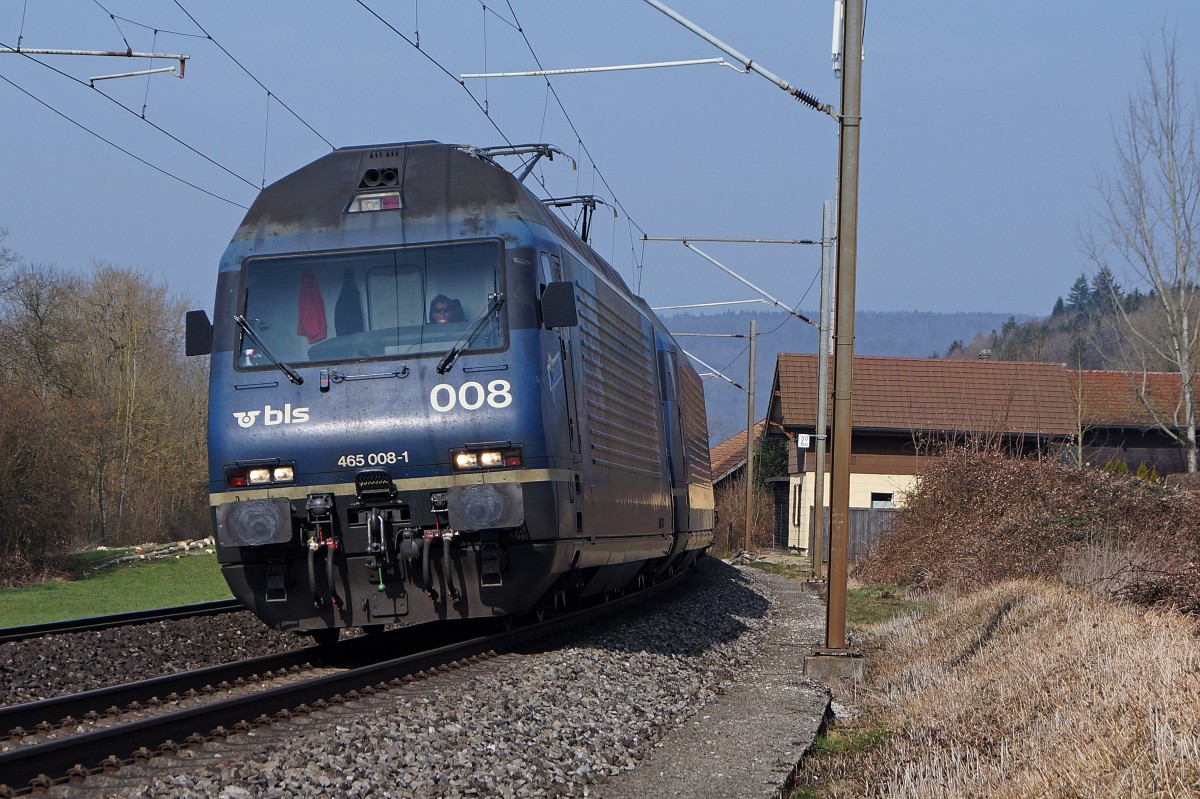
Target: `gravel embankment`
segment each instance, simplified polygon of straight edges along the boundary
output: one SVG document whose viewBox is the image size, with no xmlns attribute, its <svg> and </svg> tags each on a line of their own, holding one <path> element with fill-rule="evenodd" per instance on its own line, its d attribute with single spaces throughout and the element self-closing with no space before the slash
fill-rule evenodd
<svg viewBox="0 0 1200 799">
<path fill-rule="evenodd" d="M 0 705 L 10 705 L 113 685 L 308 646 L 312 639 L 269 629 L 248 610 L 223 615 L 161 622 L 104 630 L 46 636 L 38 639 L 0 644 Z"/>
<path fill-rule="evenodd" d="M 631 770 L 666 732 L 684 723 L 726 689 L 740 669 L 755 660 L 769 626 L 770 590 L 763 576 L 707 558 L 694 581 L 672 600 L 557 649 L 513 654 L 319 714 L 107 776 L 94 777 L 81 786 L 54 788 L 51 796 L 162 797 L 241 799 L 248 797 L 535 797 L 602 796 L 606 778 Z"/>
</svg>

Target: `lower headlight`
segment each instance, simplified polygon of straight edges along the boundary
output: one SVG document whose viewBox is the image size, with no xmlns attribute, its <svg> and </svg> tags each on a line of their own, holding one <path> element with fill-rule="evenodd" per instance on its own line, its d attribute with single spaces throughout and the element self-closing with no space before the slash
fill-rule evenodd
<svg viewBox="0 0 1200 799">
<path fill-rule="evenodd" d="M 217 542 L 224 546 L 247 547 L 289 542 L 292 538 L 290 503 L 286 497 L 237 501 L 217 506 Z"/>
<path fill-rule="evenodd" d="M 523 492 L 520 484 L 512 483 L 480 484 L 449 487 L 448 492 L 448 522 L 454 530 L 466 531 L 495 528 L 507 528 L 518 527 L 524 522 L 523 507 Z"/>
</svg>

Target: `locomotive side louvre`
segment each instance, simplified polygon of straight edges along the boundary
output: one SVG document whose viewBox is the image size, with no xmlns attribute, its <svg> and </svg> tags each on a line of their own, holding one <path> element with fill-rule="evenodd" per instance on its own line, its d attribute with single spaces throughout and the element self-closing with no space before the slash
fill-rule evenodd
<svg viewBox="0 0 1200 799">
<path fill-rule="evenodd" d="M 512 614 L 564 595 L 587 595 L 623 587 L 643 569 L 653 573 L 696 556 L 711 542 L 711 485 L 704 508 L 708 464 L 703 401 L 698 375 L 685 360 L 669 367 L 681 397 L 668 403 L 660 350 L 675 346 L 662 324 L 612 269 L 508 172 L 471 148 L 421 142 L 340 149 L 263 189 L 222 258 L 213 323 L 206 332 L 211 352 L 209 438 L 212 517 L 223 571 L 235 595 L 273 627 L 326 634 L 340 628 Z M 189 313 L 189 355 L 197 340 Z"/>
<path fill-rule="evenodd" d="M 628 303 L 618 304 L 615 293 L 601 282 L 593 294 L 586 287 L 578 286 L 580 359 L 583 377 L 584 407 L 586 507 L 583 532 L 625 529 L 631 534 L 655 534 L 666 530 L 668 480 L 663 467 L 663 452 L 652 345 L 640 315 Z"/>
</svg>

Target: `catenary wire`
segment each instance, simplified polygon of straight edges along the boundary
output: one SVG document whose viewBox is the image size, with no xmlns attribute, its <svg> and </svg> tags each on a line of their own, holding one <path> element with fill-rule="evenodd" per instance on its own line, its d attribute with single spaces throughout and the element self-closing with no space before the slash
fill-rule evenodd
<svg viewBox="0 0 1200 799">
<path fill-rule="evenodd" d="M 773 334 L 787 324 L 795 320 L 795 317 L 789 313 L 784 315 L 780 323 L 770 330 L 766 332 L 756 334 L 757 337 L 768 336 Z M 817 280 L 820 274 L 820 270 L 818 269 L 803 295 L 791 310 L 794 312 L 803 304 L 804 300 L 811 291 Z M 747 343 L 720 371 L 725 372 L 745 354 L 748 352 L 749 346 Z"/>
<path fill-rule="evenodd" d="M 425 57 L 431 63 L 453 80 L 458 83 L 488 120 L 507 145 L 512 146 L 512 142 L 499 125 L 491 115 L 486 104 L 486 100 L 482 103 L 470 90 L 466 85 L 464 80 L 453 73 L 431 55 L 422 49 L 419 44 L 401 32 L 366 3 L 365 0 L 355 0 L 355 2 L 382 24 Z M 485 14 L 489 13 L 508 24 L 522 34 L 527 46 L 533 54 L 535 59 L 537 59 L 536 53 L 534 53 L 530 44 L 514 14 L 512 22 L 508 21 L 481 2 L 481 5 Z M 544 176 L 538 174 L 533 175 L 544 191 L 550 192 L 545 183 Z M 555 93 L 555 99 L 565 116 L 566 113 L 561 102 Z M 564 209 L 558 209 L 560 214 L 565 220 L 570 221 Z M 547 80 L 547 88 L 553 95 L 554 91 L 553 88 Z M 570 123 L 573 131 L 575 131 L 578 140 L 578 133 L 573 123 Z M 591 159 L 594 166 L 594 160 L 588 152 L 589 159 Z M 628 219 L 628 213 L 621 208 Z M 511 3 L 509 4 L 510 13 L 512 11 Z M 616 204 L 620 207 L 619 200 Z M 637 229 L 641 230 L 640 225 Z M 586 153 L 585 145 L 584 149 Z M 607 182 L 605 184 L 607 188 Z M 609 190 L 611 194 L 611 188 Z"/>
<path fill-rule="evenodd" d="M 38 103 L 82 130 L 106 143 L 137 161 L 175 180 L 214 198 L 244 209 L 249 207 L 205 189 L 138 156 L 94 131 L 55 108 L 3 75 L 0 75 L 0 79 Z"/>
<path fill-rule="evenodd" d="M 616 193 L 608 183 L 602 172 L 598 167 L 594 158 L 588 149 L 574 123 L 548 77 L 546 77 L 546 84 L 576 137 L 579 145 L 589 158 L 606 189 L 616 205 L 639 231 L 645 233 L 624 207 Z M 505 1 L 516 25 L 516 29 L 521 35 L 540 71 L 544 68 L 517 16 L 510 0 Z"/>
<path fill-rule="evenodd" d="M 269 143 L 269 133 L 270 109 L 272 96 L 270 92 L 266 93 L 265 107 L 264 130 L 263 159 L 262 188 L 265 188 L 267 169 L 267 162 Z"/>
<path fill-rule="evenodd" d="M 22 10 L 21 21 L 18 36 L 17 45 L 17 49 L 19 49 L 23 40 L 23 33 L 26 17 L 28 0 L 24 0 Z"/>
<path fill-rule="evenodd" d="M 235 64 L 261 88 L 275 97 L 276 102 L 328 146 L 332 149 L 336 149 L 332 143 L 274 93 L 246 67 L 212 36 L 178 0 L 174 0 L 176 6 L 204 33 L 205 37 L 215 45 Z"/>
<path fill-rule="evenodd" d="M 610 185 L 584 142 L 574 122 L 570 116 L 548 77 L 544 77 L 547 87 L 561 111 L 572 131 L 576 136 L 578 145 L 587 156 L 593 167 L 617 208 L 624 214 L 628 221 L 644 235 L 646 235 L 644 230 L 626 209 L 614 190 Z M 519 32 L 536 64 L 539 70 L 544 70 L 543 66 L 519 20 L 510 0 L 505 0 L 515 24 L 515 29 Z M 643 264 L 638 263 L 637 267 L 640 273 Z"/>
<path fill-rule="evenodd" d="M 26 53 L 19 53 L 25 58 L 61 76 L 95 92 L 110 102 L 141 120 L 186 149 L 256 190 L 260 188 L 250 180 L 240 175 L 145 117 L 122 103 L 103 91 L 53 66 Z M 9 47 L 6 43 L 0 40 L 0 47 Z"/>
<path fill-rule="evenodd" d="M 148 74 L 146 75 L 143 104 L 140 116 L 144 121 L 148 107 L 148 99 L 150 90 L 152 75 Z M 156 51 L 158 31 L 154 30 L 152 38 L 151 53 Z M 151 59 L 151 64 L 153 63 L 153 59 Z"/>
<path fill-rule="evenodd" d="M 125 45 L 127 52 L 132 52 L 132 48 L 128 40 L 120 26 L 115 16 L 97 0 L 93 0 L 93 3 L 103 11 L 108 16 L 115 26 Z"/>
<path fill-rule="evenodd" d="M 488 110 L 470 90 L 466 85 L 465 81 L 454 74 L 430 54 L 419 47 L 416 42 L 406 36 L 362 0 L 355 0 L 359 5 L 381 23 L 413 48 L 461 87 L 508 146 L 513 146 L 513 142 L 504 132 Z M 535 178 L 544 190 L 550 195 L 543 176 L 534 173 Z M 557 209 L 563 219 L 569 221 L 564 209 Z"/>
<path fill-rule="evenodd" d="M 420 53 L 435 66 L 462 87 L 510 148 L 513 144 L 490 115 L 484 106 L 466 86 L 464 81 L 455 75 L 433 57 L 420 48 L 418 44 L 401 32 L 393 25 L 375 11 L 362 0 L 354 0 L 368 13 Z"/>
<path fill-rule="evenodd" d="M 138 27 L 158 33 L 163 33 L 171 35 L 190 38 L 203 39 L 207 38 L 206 35 L 165 29 L 160 27 L 150 25 L 115 14 L 115 19 L 125 22 Z"/>
</svg>

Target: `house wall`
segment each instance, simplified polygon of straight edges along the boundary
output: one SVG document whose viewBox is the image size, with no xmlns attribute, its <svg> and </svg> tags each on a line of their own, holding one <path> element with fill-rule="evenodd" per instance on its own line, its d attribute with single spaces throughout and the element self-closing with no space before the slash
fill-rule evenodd
<svg viewBox="0 0 1200 799">
<path fill-rule="evenodd" d="M 893 507 L 903 507 L 908 494 L 915 488 L 916 477 L 937 455 L 929 454 L 938 448 L 922 443 L 923 437 L 904 432 L 863 431 L 855 433 L 850 460 L 850 508 L 870 508 L 872 493 L 893 494 Z M 816 452 L 811 450 L 798 451 L 795 446 L 795 432 L 813 432 L 803 428 L 789 429 L 789 547 L 808 551 L 810 527 L 815 486 Z M 1006 442 L 1009 447 L 1025 453 L 1047 452 L 1060 445 L 1034 436 L 1013 436 Z M 825 465 L 825 508 L 829 503 L 831 459 L 827 453 Z"/>
<path fill-rule="evenodd" d="M 1186 463 L 1183 451 L 1179 445 L 1157 430 L 1134 430 L 1098 427 L 1085 430 L 1084 460 L 1089 466 L 1100 468 L 1112 462 L 1125 463 L 1131 472 L 1136 472 L 1139 467 L 1153 468 L 1159 476 L 1176 473 L 1186 472 Z"/>
<path fill-rule="evenodd" d="M 916 478 L 915 474 L 865 474 L 852 472 L 850 476 L 850 487 L 849 504 L 851 508 L 871 508 L 872 494 L 893 494 L 893 507 L 903 507 L 906 497 L 914 486 Z M 790 475 L 789 522 L 788 547 L 807 551 L 809 547 L 810 521 L 813 511 L 813 499 L 815 495 L 815 471 Z M 827 473 L 824 483 L 825 507 L 829 508 L 830 494 L 830 481 Z M 910 457 L 910 464 L 914 459 Z"/>
<path fill-rule="evenodd" d="M 917 472 L 929 456 L 918 453 L 911 437 L 903 435 L 876 435 L 859 433 L 854 440 L 855 451 L 850 456 L 850 508 L 871 508 L 872 493 L 893 495 L 893 507 L 902 507 L 905 495 L 911 490 Z M 789 461 L 790 479 L 789 492 L 788 547 L 806 551 L 809 547 L 809 531 L 815 491 L 816 452 L 796 450 L 794 437 L 789 437 Z M 825 464 L 826 473 L 824 482 L 825 508 L 829 507 L 831 459 L 827 453 Z"/>
</svg>

